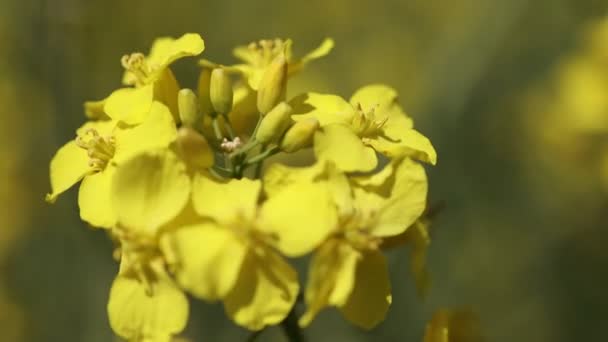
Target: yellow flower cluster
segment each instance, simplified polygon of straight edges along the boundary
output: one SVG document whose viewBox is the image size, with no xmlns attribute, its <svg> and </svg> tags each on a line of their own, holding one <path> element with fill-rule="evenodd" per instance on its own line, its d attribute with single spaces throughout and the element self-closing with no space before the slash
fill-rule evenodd
<svg viewBox="0 0 608 342">
<path fill-rule="evenodd" d="M 306 64 L 329 53 L 334 43 L 328 38 L 316 49 L 300 59 L 292 56 L 290 40 L 264 40 L 233 50 L 243 64 L 225 66 L 202 59 L 197 91 L 181 88 L 169 66 L 177 59 L 202 54 L 205 44 L 198 34 L 186 34 L 177 39 L 161 38 L 155 41 L 148 55 L 133 53 L 122 58 L 124 88 L 118 89 L 103 100 L 84 104 L 89 121 L 76 131 L 76 138 L 59 149 L 50 164 L 51 193 L 46 196 L 49 202 L 80 181 L 78 200 L 81 218 L 92 226 L 105 229 L 117 244 L 116 255 L 121 265 L 110 292 L 108 310 L 110 325 L 119 336 L 132 341 L 167 341 L 185 327 L 188 315 L 187 293 L 207 301 L 222 301 L 227 315 L 239 325 L 255 331 L 282 322 L 292 310 L 300 291 L 297 272 L 285 258 L 313 254 L 303 295 L 308 308 L 298 321 L 305 328 L 324 307 L 336 306 L 351 323 L 370 329 L 383 320 L 392 299 L 386 260 L 382 250 L 386 242 L 414 229 L 414 235 L 426 240 L 426 225 L 419 220 L 426 207 L 427 180 L 424 168 L 417 161 L 436 163 L 436 154 L 429 140 L 413 128 L 413 123 L 397 103 L 397 92 L 385 85 L 369 85 L 358 90 L 348 101 L 331 94 L 306 93 L 288 99 L 286 89 L 288 78 L 303 69 Z M 273 162 L 261 173 L 264 160 L 277 153 L 290 153 L 312 147 L 316 160 L 313 165 L 296 168 Z M 423 261 L 416 260 L 417 269 L 422 273 Z M 423 254 L 426 242 L 416 244 Z"/>
</svg>

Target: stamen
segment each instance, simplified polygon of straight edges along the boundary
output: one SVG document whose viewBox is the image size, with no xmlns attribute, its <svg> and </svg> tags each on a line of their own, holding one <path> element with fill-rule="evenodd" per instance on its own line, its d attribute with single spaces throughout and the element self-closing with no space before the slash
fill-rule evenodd
<svg viewBox="0 0 608 342">
<path fill-rule="evenodd" d="M 272 40 L 269 39 L 261 40 L 257 42 L 253 42 L 248 45 L 248 49 L 255 53 L 254 63 L 256 67 L 264 67 L 271 63 L 276 56 L 283 51 L 285 42 L 282 40 L 277 38 Z"/>
<path fill-rule="evenodd" d="M 379 132 L 388 120 L 388 116 L 378 118 L 376 114 L 376 109 L 380 106 L 377 104 L 372 107 L 366 112 L 362 107 L 359 102 L 355 107 L 356 113 L 351 122 L 352 127 L 359 136 L 363 138 L 367 136 L 368 137 L 379 133 Z"/>
<path fill-rule="evenodd" d="M 115 139 L 111 136 L 103 137 L 94 129 L 89 129 L 81 136 L 76 136 L 75 142 L 77 146 L 87 151 L 87 155 L 90 157 L 88 164 L 94 171 L 99 171 L 103 170 L 114 155 L 115 151 Z"/>
<path fill-rule="evenodd" d="M 226 138 L 224 138 L 220 146 L 222 150 L 226 153 L 232 153 L 242 145 L 242 143 L 241 138 L 237 137 L 231 141 Z"/>
<path fill-rule="evenodd" d="M 133 74 L 136 79 L 132 82 L 137 85 L 141 85 L 146 84 L 147 80 L 150 76 L 154 68 L 146 62 L 144 54 L 137 52 L 127 55 L 122 56 L 121 60 L 121 64 L 125 70 Z"/>
</svg>

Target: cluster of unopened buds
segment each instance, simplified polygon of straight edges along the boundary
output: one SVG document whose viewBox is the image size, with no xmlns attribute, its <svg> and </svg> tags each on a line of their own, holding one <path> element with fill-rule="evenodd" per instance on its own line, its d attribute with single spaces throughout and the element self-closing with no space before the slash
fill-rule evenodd
<svg viewBox="0 0 608 342">
<path fill-rule="evenodd" d="M 100 101 L 84 103 L 88 121 L 76 131 L 76 137 L 58 150 L 50 164 L 51 192 L 46 196 L 49 202 L 80 181 L 78 200 L 81 218 L 93 227 L 106 230 L 115 243 L 119 270 L 109 293 L 108 312 L 110 325 L 116 334 L 129 341 L 167 341 L 184 329 L 190 308 L 186 293 L 206 301 L 223 301 L 227 316 L 240 326 L 255 331 L 281 323 L 294 314 L 301 329 L 309 325 L 323 308 L 336 307 L 350 323 L 369 330 L 383 320 L 391 303 L 391 289 L 384 249 L 407 244 L 413 245 L 412 266 L 417 284 L 423 290 L 425 282 L 424 256 L 428 242 L 426 209 L 427 197 L 427 177 L 421 162 L 435 164 L 437 155 L 429 140 L 415 129 L 397 101 L 397 92 L 386 85 L 370 85 L 358 89 L 348 101 L 337 95 L 311 92 L 290 96 L 287 91 L 288 78 L 302 71 L 309 62 L 327 55 L 334 45 L 330 38 L 301 58 L 293 57 L 291 40 L 267 40 L 235 48 L 234 54 L 242 63 L 229 66 L 202 60 L 197 90 L 181 88 L 169 66 L 177 59 L 202 54 L 205 44 L 198 34 L 186 34 L 179 38 L 158 38 L 147 55 L 135 53 L 122 57 L 124 86 Z M 294 167 L 267 159 L 277 154 L 305 153 L 312 150 L 309 166 Z M 287 259 L 311 254 L 306 283 L 301 289 L 296 271 Z M 300 297 L 305 311 L 298 315 L 292 309 Z"/>
</svg>

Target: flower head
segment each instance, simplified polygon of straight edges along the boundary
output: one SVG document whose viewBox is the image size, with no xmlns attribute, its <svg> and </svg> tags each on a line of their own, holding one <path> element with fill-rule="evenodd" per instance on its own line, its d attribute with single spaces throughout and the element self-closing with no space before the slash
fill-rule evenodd
<svg viewBox="0 0 608 342">
<path fill-rule="evenodd" d="M 165 148 L 176 138 L 176 131 L 174 122 L 166 106 L 156 101 L 150 109 L 147 120 L 138 126 L 128 126 L 112 121 L 93 121 L 87 123 L 77 130 L 77 137 L 60 148 L 51 161 L 50 168 L 51 192 L 46 197 L 47 201 L 53 202 L 62 193 L 70 188 L 75 184 L 82 180 L 78 199 L 81 218 L 94 226 L 101 227 L 112 227 L 116 221 L 116 215 L 109 202 L 110 188 L 117 166 L 134 155 L 150 149 Z"/>
<path fill-rule="evenodd" d="M 376 151 L 391 158 L 409 156 L 432 164 L 436 164 L 436 152 L 428 139 L 413 128 L 413 121 L 403 111 L 397 102 L 397 94 L 392 88 L 382 85 L 371 85 L 359 89 L 351 98 L 349 103 L 338 96 L 309 93 L 300 96 L 291 101 L 294 112 L 293 119 L 297 121 L 313 117 L 318 119 L 323 129 L 315 136 L 315 153 L 318 159 L 332 161 L 341 169 L 345 171 L 372 171 L 377 165 Z"/>
<path fill-rule="evenodd" d="M 164 103 L 170 110 L 177 122 L 179 122 L 179 115 L 177 105 L 177 94 L 180 88 L 169 66 L 176 60 L 185 57 L 199 55 L 204 49 L 204 42 L 198 34 L 188 33 L 177 39 L 165 37 L 155 40 L 148 56 L 138 52 L 125 55 L 121 58 L 121 64 L 125 70 L 123 77 L 123 83 L 133 87 L 117 89 L 105 100 L 104 111 L 112 120 L 122 121 L 128 124 L 138 124 L 144 121 L 151 105 L 154 100 Z"/>
</svg>

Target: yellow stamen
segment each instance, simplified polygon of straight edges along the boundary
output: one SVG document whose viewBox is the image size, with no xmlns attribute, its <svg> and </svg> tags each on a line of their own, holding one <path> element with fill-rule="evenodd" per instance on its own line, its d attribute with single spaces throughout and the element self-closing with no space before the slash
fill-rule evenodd
<svg viewBox="0 0 608 342">
<path fill-rule="evenodd" d="M 356 113 L 351 122 L 351 125 L 357 134 L 361 137 L 367 137 L 375 135 L 379 133 L 388 120 L 388 116 L 379 117 L 376 113 L 377 105 L 371 108 L 367 112 L 363 109 L 360 103 L 356 107 Z"/>
<path fill-rule="evenodd" d="M 279 54 L 284 51 L 285 42 L 279 38 L 272 40 L 261 40 L 257 42 L 253 42 L 248 45 L 248 49 L 252 51 L 255 55 L 253 63 L 257 67 L 264 67 L 271 63 L 274 58 Z"/>
<path fill-rule="evenodd" d="M 90 129 L 85 132 L 83 136 L 78 136 L 75 141 L 78 146 L 83 149 L 86 150 L 89 157 L 89 166 L 95 171 L 99 171 L 103 170 L 114 155 L 115 151 L 115 139 L 111 136 L 102 137 L 95 129 Z"/>
<path fill-rule="evenodd" d="M 121 64 L 125 70 L 131 73 L 135 78 L 131 81 L 130 79 L 131 84 L 139 86 L 144 85 L 148 82 L 149 78 L 154 71 L 155 67 L 147 62 L 145 58 L 144 54 L 137 52 L 122 56 L 121 60 Z"/>
</svg>

